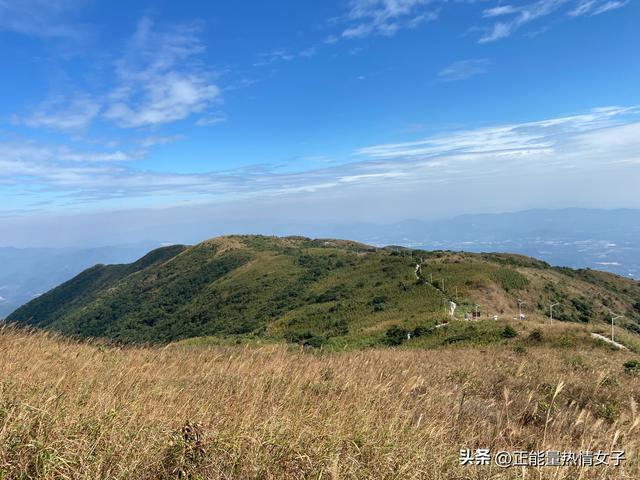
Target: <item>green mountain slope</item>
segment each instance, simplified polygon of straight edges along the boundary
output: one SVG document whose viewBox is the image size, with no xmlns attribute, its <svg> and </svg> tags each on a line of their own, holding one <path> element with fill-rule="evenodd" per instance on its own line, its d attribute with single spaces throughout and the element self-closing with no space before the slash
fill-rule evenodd
<svg viewBox="0 0 640 480">
<path fill-rule="evenodd" d="M 332 240 L 315 240 L 299 237 L 230 236 L 212 239 L 192 247 L 176 246 L 156 250 L 131 265 L 96 266 L 22 307 L 8 317 L 7 321 L 47 328 L 82 337 L 103 337 L 126 342 L 166 342 L 194 337 L 215 336 L 259 337 L 311 343 L 329 342 L 337 345 L 353 343 L 372 344 L 385 340 L 386 333 L 393 324 L 407 329 L 428 328 L 448 320 L 445 310 L 451 299 L 458 304 L 457 315 L 474 310 L 477 303 L 484 318 L 494 316 L 510 319 L 516 315 L 518 298 L 524 300 L 526 315 L 541 318 L 547 315 L 549 302 L 561 302 L 554 310 L 556 320 L 584 323 L 606 321 L 609 308 L 626 316 L 621 322 L 630 330 L 640 333 L 640 285 L 635 281 L 600 272 L 552 268 L 543 262 L 517 255 L 419 251 L 396 247 L 376 248 L 348 241 Z M 422 262 L 421 275 L 416 275 L 416 262 Z M 491 335 L 498 333 L 497 327 L 490 327 Z"/>
</svg>

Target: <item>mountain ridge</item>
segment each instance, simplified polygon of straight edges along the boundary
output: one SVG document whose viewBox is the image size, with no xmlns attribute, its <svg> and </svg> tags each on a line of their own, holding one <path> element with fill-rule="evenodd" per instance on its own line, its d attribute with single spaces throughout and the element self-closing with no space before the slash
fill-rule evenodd
<svg viewBox="0 0 640 480">
<path fill-rule="evenodd" d="M 317 343 L 373 345 L 384 341 L 387 330 L 396 324 L 404 329 L 426 328 L 449 321 L 445 311 L 450 300 L 456 302 L 459 319 L 479 305 L 483 318 L 512 318 L 518 299 L 525 299 L 527 315 L 542 319 L 547 315 L 549 302 L 561 302 L 554 311 L 555 319 L 587 323 L 604 321 L 610 308 L 627 316 L 623 323 L 632 332 L 640 333 L 640 283 L 605 272 L 552 267 L 542 261 L 516 254 L 475 254 L 464 252 L 417 250 L 405 247 L 375 247 L 347 240 L 314 239 L 298 236 L 280 237 L 237 235 L 212 238 L 193 246 L 175 245 L 154 250 L 135 262 L 123 265 L 97 265 L 16 310 L 6 321 L 54 330 L 80 337 L 103 337 L 122 342 L 168 342 L 196 337 L 217 336 L 237 338 L 255 337 L 303 343 L 312 339 Z M 421 263 L 421 275 L 416 274 L 416 263 Z"/>
</svg>

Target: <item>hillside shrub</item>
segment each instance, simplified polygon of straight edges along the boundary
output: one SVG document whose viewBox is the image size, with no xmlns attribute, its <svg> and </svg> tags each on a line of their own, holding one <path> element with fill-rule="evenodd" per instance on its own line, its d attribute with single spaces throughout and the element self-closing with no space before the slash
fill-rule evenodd
<svg viewBox="0 0 640 480">
<path fill-rule="evenodd" d="M 606 420 L 611 423 L 613 423 L 619 419 L 620 415 L 620 408 L 616 405 L 612 403 L 608 403 L 600 406 L 599 410 L 597 412 L 598 416 Z"/>
<path fill-rule="evenodd" d="M 631 324 L 626 325 L 626 328 L 631 331 L 639 335 L 640 335 L 640 325 L 633 323 L 629 323 Z"/>
<path fill-rule="evenodd" d="M 518 334 L 515 329 L 511 326 L 507 324 L 501 333 L 501 337 L 509 339 L 510 338 L 514 338 L 518 336 Z"/>
<path fill-rule="evenodd" d="M 325 337 L 315 334 L 311 332 L 306 331 L 304 332 L 289 332 L 285 333 L 285 339 L 291 343 L 297 343 L 301 345 L 306 345 L 317 348 L 321 347 L 327 341 Z"/>
<path fill-rule="evenodd" d="M 433 334 L 436 328 L 432 327 L 418 326 L 414 328 L 414 329 L 411 333 L 412 337 L 419 337 Z"/>
<path fill-rule="evenodd" d="M 373 306 L 374 313 L 375 312 L 383 311 L 385 308 L 385 303 L 387 300 L 387 298 L 383 296 L 376 296 L 370 301 Z"/>
<path fill-rule="evenodd" d="M 313 335 L 313 336 L 302 342 L 302 345 L 309 346 L 316 348 L 319 348 L 326 343 L 327 339 L 325 337 L 317 335 Z"/>
<path fill-rule="evenodd" d="M 302 254 L 298 256 L 297 261 L 298 265 L 306 269 L 305 274 L 307 278 L 312 279 L 320 278 L 324 276 L 339 267 L 336 265 L 341 261 L 332 256 L 320 255 Z"/>
<path fill-rule="evenodd" d="M 544 339 L 544 335 L 542 329 L 538 328 L 534 328 L 529 335 L 529 339 L 533 342 L 537 343 L 541 343 Z"/>
<path fill-rule="evenodd" d="M 346 335 L 349 331 L 348 322 L 344 318 L 334 321 L 330 328 L 330 332 L 332 336 L 342 336 Z"/>
<path fill-rule="evenodd" d="M 568 354 L 563 357 L 568 365 L 575 370 L 581 370 L 583 371 L 589 369 L 589 365 L 585 358 L 579 354 Z"/>
<path fill-rule="evenodd" d="M 407 339 L 407 335 L 408 331 L 396 325 L 389 328 L 386 332 L 385 336 L 385 340 L 388 345 L 395 346 L 400 345 Z"/>
<path fill-rule="evenodd" d="M 575 348 L 576 344 L 575 338 L 572 338 L 570 335 L 564 334 L 552 342 L 553 346 L 560 348 Z"/>
<path fill-rule="evenodd" d="M 452 344 L 469 340 L 472 338 L 467 334 L 465 333 L 459 333 L 461 334 L 457 334 L 451 335 L 445 338 L 444 341 L 445 344 Z"/>
<path fill-rule="evenodd" d="M 577 311 L 579 320 L 584 323 L 588 323 L 592 319 L 593 315 L 593 306 L 585 299 L 581 298 L 579 299 L 572 299 L 571 302 Z"/>
<path fill-rule="evenodd" d="M 492 278 L 507 292 L 514 290 L 521 290 L 525 288 L 529 285 L 529 280 L 522 274 L 515 270 L 507 268 L 500 268 L 492 274 Z"/>
<path fill-rule="evenodd" d="M 471 324 L 466 326 L 463 331 L 457 333 L 453 333 L 446 337 L 443 342 L 445 344 L 452 344 L 467 341 L 477 341 L 481 338 L 481 334 L 476 324 Z"/>
<path fill-rule="evenodd" d="M 630 374 L 639 374 L 640 372 L 640 361 L 636 360 L 629 360 L 623 364 L 625 372 L 625 373 Z"/>
<path fill-rule="evenodd" d="M 316 297 L 315 300 L 316 303 L 323 303 L 327 302 L 336 301 L 347 297 L 349 292 L 347 287 L 343 284 L 339 284 L 332 287 Z"/>
</svg>

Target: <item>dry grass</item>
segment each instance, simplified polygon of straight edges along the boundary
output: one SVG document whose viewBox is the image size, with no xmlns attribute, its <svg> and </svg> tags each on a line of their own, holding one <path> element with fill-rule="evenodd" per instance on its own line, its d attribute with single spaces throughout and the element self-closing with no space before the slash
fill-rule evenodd
<svg viewBox="0 0 640 480">
<path fill-rule="evenodd" d="M 278 478 L 569 479 L 611 478 L 640 479 L 640 377 L 624 373 L 622 363 L 634 355 L 600 348 L 560 349 L 533 346 L 520 354 L 505 346 L 431 351 L 383 349 L 329 354 L 304 353 L 279 346 L 257 347 L 213 347 L 119 348 L 78 343 L 41 333 L 27 334 L 7 327 L 0 332 L 0 479 L 36 478 L 43 479 Z M 458 453 L 460 448 L 490 447 L 496 449 L 626 450 L 628 460 L 620 467 L 510 469 L 458 466 Z"/>
</svg>

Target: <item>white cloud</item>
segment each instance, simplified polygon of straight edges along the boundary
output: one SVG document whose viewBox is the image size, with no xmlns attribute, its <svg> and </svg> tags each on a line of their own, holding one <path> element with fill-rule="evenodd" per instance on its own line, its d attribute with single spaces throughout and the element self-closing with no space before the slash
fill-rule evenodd
<svg viewBox="0 0 640 480">
<path fill-rule="evenodd" d="M 105 152 L 77 152 L 62 146 L 54 155 L 60 160 L 70 162 L 94 162 L 98 163 L 113 162 L 126 162 L 136 160 L 141 158 L 147 153 L 143 151 L 135 152 L 124 152 L 120 150 Z"/>
<path fill-rule="evenodd" d="M 490 64 L 490 60 L 486 59 L 468 59 L 454 62 L 437 73 L 437 82 L 449 82 L 467 79 L 474 76 L 486 73 Z"/>
<path fill-rule="evenodd" d="M 195 25 L 177 25 L 165 31 L 157 31 L 149 18 L 145 17 L 139 22 L 138 27 L 128 46 L 126 54 L 118 63 L 117 73 L 119 82 L 117 87 L 110 96 L 110 103 L 104 115 L 108 119 L 115 122 L 122 127 L 134 127 L 155 126 L 180 120 L 204 111 L 219 99 L 221 92 L 218 86 L 213 83 L 213 75 L 198 65 L 195 57 L 203 52 L 205 48 L 198 38 L 199 28 Z"/>
<path fill-rule="evenodd" d="M 18 119 L 19 122 L 33 128 L 43 127 L 45 128 L 64 131 L 72 131 L 81 130 L 87 128 L 98 115 L 100 111 L 101 107 L 100 103 L 88 95 L 79 95 L 73 98 L 63 97 L 59 96 L 43 103 L 29 116 L 23 119 Z"/>
<path fill-rule="evenodd" d="M 184 119 L 193 114 L 202 112 L 220 96 L 220 89 L 204 78 L 194 75 L 188 75 L 175 71 L 157 75 L 148 85 L 140 87 L 142 99 L 138 99 L 128 96 L 123 101 L 119 101 L 112 104 L 105 113 L 105 117 L 116 122 L 121 127 L 131 127 L 154 126 Z"/>
<path fill-rule="evenodd" d="M 173 143 L 184 139 L 185 137 L 182 135 L 172 135 L 168 136 L 150 136 L 142 138 L 137 142 L 143 147 L 148 148 L 153 146 L 162 145 Z"/>
<path fill-rule="evenodd" d="M 338 36 L 332 34 L 332 35 L 327 36 L 327 37 L 324 41 L 325 44 L 331 45 L 335 44 L 339 41 L 339 37 L 336 37 Z"/>
<path fill-rule="evenodd" d="M 607 154 L 611 157 L 612 161 L 617 161 L 621 159 L 640 161 L 640 123 L 631 123 L 631 124 L 609 127 L 587 132 L 579 135 L 575 138 L 575 142 L 585 148 L 591 149 L 592 152 Z M 636 155 L 629 155 L 635 150 Z"/>
<path fill-rule="evenodd" d="M 145 151 L 134 151 L 130 152 L 118 150 L 92 151 L 74 150 L 66 146 L 47 144 L 31 141 L 13 141 L 0 143 L 0 180 L 11 180 L 9 176 L 36 175 L 43 175 L 68 168 L 76 169 L 86 167 L 94 170 L 97 163 L 103 165 L 123 162 L 129 162 L 141 158 L 145 155 Z"/>
<path fill-rule="evenodd" d="M 146 198 L 168 202 L 226 200 L 261 196 L 285 196 L 303 192 L 320 192 L 338 188 L 379 189 L 404 189 L 410 186 L 470 182 L 474 185 L 486 179 L 500 175 L 512 178 L 544 173 L 589 171 L 595 169 L 608 169 L 616 165 L 640 165 L 640 108 L 606 107 L 583 113 L 529 122 L 473 128 L 435 135 L 412 142 L 380 144 L 358 149 L 348 163 L 309 163 L 302 166 L 298 164 L 295 171 L 267 165 L 258 165 L 231 171 L 179 173 L 136 169 L 130 161 L 143 156 L 145 151 L 72 151 L 65 147 L 27 142 L 21 143 L 0 143 L 0 185 L 19 187 L 22 195 L 35 189 L 40 199 L 47 191 L 58 196 L 67 204 L 78 205 L 122 199 L 129 201 Z"/>
<path fill-rule="evenodd" d="M 111 121 L 124 128 L 153 127 L 182 120 L 194 115 L 204 113 L 221 99 L 221 90 L 214 82 L 214 74 L 200 63 L 199 56 L 206 50 L 199 38 L 200 28 L 196 25 L 175 25 L 163 30 L 157 29 L 149 18 L 145 17 L 139 23 L 135 33 L 127 44 L 125 53 L 115 64 L 115 85 L 111 89 L 86 93 L 58 95 L 40 105 L 30 115 L 14 116 L 15 121 L 33 128 L 45 128 L 71 132 L 85 129 L 99 119 Z"/>
<path fill-rule="evenodd" d="M 608 1 L 595 8 L 591 15 L 597 15 L 626 6 L 630 0 L 624 1 Z"/>
<path fill-rule="evenodd" d="M 339 31 L 328 35 L 324 42 L 328 44 L 336 44 L 341 38 L 360 39 L 372 36 L 393 36 L 401 29 L 416 28 L 424 23 L 438 19 L 441 11 L 447 8 L 464 9 L 464 4 L 477 3 L 473 0 L 456 2 L 440 2 L 436 0 L 347 0 L 347 14 L 340 17 L 331 19 L 331 26 L 347 24 Z M 479 39 L 479 43 L 489 43 L 508 37 L 521 28 L 536 21 L 555 14 L 574 16 L 596 15 L 626 6 L 631 0 L 536 0 L 524 5 L 498 3 L 493 6 L 482 10 L 482 20 L 494 22 L 470 29 L 484 31 Z M 527 35 L 532 38 L 548 30 L 548 25 L 543 25 Z"/>
<path fill-rule="evenodd" d="M 426 10 L 426 6 L 431 4 L 431 0 L 349 0 L 349 10 L 345 18 L 349 25 L 342 31 L 341 36 L 345 38 L 362 38 L 372 35 L 392 36 L 399 30 L 405 28 L 415 28 L 423 23 L 437 19 L 438 13 L 434 10 Z M 333 36 L 328 39 L 332 39 L 334 44 L 338 37 Z"/>
<path fill-rule="evenodd" d="M 598 15 L 605 12 L 623 7 L 628 4 L 630 0 L 539 0 L 524 6 L 500 5 L 483 10 L 483 18 L 492 18 L 499 17 L 503 19 L 484 29 L 486 33 L 480 38 L 479 43 L 487 43 L 508 37 L 521 27 L 541 18 L 546 17 L 569 5 L 573 5 L 572 9 L 567 12 L 568 16 Z"/>
<path fill-rule="evenodd" d="M 364 180 L 375 179 L 391 179 L 405 177 L 409 176 L 409 173 L 401 171 L 397 172 L 390 171 L 392 172 L 373 173 L 369 174 L 350 175 L 344 176 L 339 178 L 338 181 L 344 183 L 351 183 L 360 181 Z"/>
<path fill-rule="evenodd" d="M 480 38 L 479 43 L 487 43 L 495 41 L 504 38 L 508 37 L 511 33 L 513 29 L 508 23 L 499 22 L 493 25 L 491 30 L 486 33 Z"/>
<path fill-rule="evenodd" d="M 33 36 L 52 38 L 79 39 L 82 35 L 79 29 L 66 21 L 66 15 L 73 11 L 78 4 L 78 0 L 0 0 L 0 29 Z"/>
<path fill-rule="evenodd" d="M 509 20 L 498 22 L 491 27 L 487 31 L 480 39 L 480 43 L 487 43 L 510 36 L 514 31 L 527 24 L 537 19 L 548 15 L 554 12 L 569 0 L 539 0 L 539 1 L 519 7 L 511 7 L 508 11 L 502 10 L 498 10 L 499 15 L 505 16 L 510 15 L 513 17 Z M 495 9 L 484 10 L 485 16 L 497 16 L 490 13 L 496 13 Z"/>
<path fill-rule="evenodd" d="M 265 66 L 280 61 L 285 61 L 285 62 L 293 60 L 297 56 L 282 48 L 276 48 L 267 53 L 260 54 L 258 60 L 254 64 L 254 66 Z"/>
<path fill-rule="evenodd" d="M 258 67 L 267 66 L 279 62 L 288 62 L 298 58 L 309 58 L 314 57 L 317 53 L 317 47 L 310 47 L 298 52 L 291 52 L 290 50 L 283 48 L 272 49 L 270 52 L 261 54 L 258 56 L 258 60 L 253 64 Z"/>
<path fill-rule="evenodd" d="M 483 17 L 488 18 L 510 14 L 515 13 L 519 10 L 517 8 L 510 5 L 502 5 L 487 9 L 483 10 Z"/>
<path fill-rule="evenodd" d="M 575 8 L 568 13 L 571 16 L 581 16 L 586 14 L 590 12 L 596 4 L 598 0 L 583 0 L 577 4 Z"/>
<path fill-rule="evenodd" d="M 298 55 L 299 57 L 306 58 L 310 58 L 316 55 L 318 50 L 314 47 L 310 47 L 301 51 Z"/>
<path fill-rule="evenodd" d="M 586 151 L 582 152 L 585 164 L 597 155 L 588 152 L 598 146 L 603 154 L 614 145 L 626 150 L 625 156 L 629 157 L 638 144 L 638 124 L 622 120 L 627 115 L 636 116 L 639 112 L 638 108 L 620 107 L 608 107 L 595 109 L 587 113 L 517 124 L 496 126 L 467 130 L 431 137 L 420 141 L 395 144 L 385 144 L 359 149 L 358 154 L 378 159 L 427 159 L 457 156 L 489 155 L 530 156 L 538 152 L 545 156 L 550 153 L 557 153 L 559 162 L 565 153 L 573 157 L 577 152 L 564 149 L 569 145 L 573 147 L 579 144 Z"/>
<path fill-rule="evenodd" d="M 202 127 L 218 125 L 227 121 L 228 119 L 227 115 L 223 113 L 215 113 L 210 115 L 199 118 L 196 122 L 196 126 Z"/>
<path fill-rule="evenodd" d="M 575 8 L 567 14 L 571 16 L 578 16 L 589 15 L 593 16 L 601 14 L 611 10 L 617 9 L 625 6 L 630 2 L 627 0 L 622 1 L 616 0 L 582 0 L 577 4 Z"/>
</svg>

